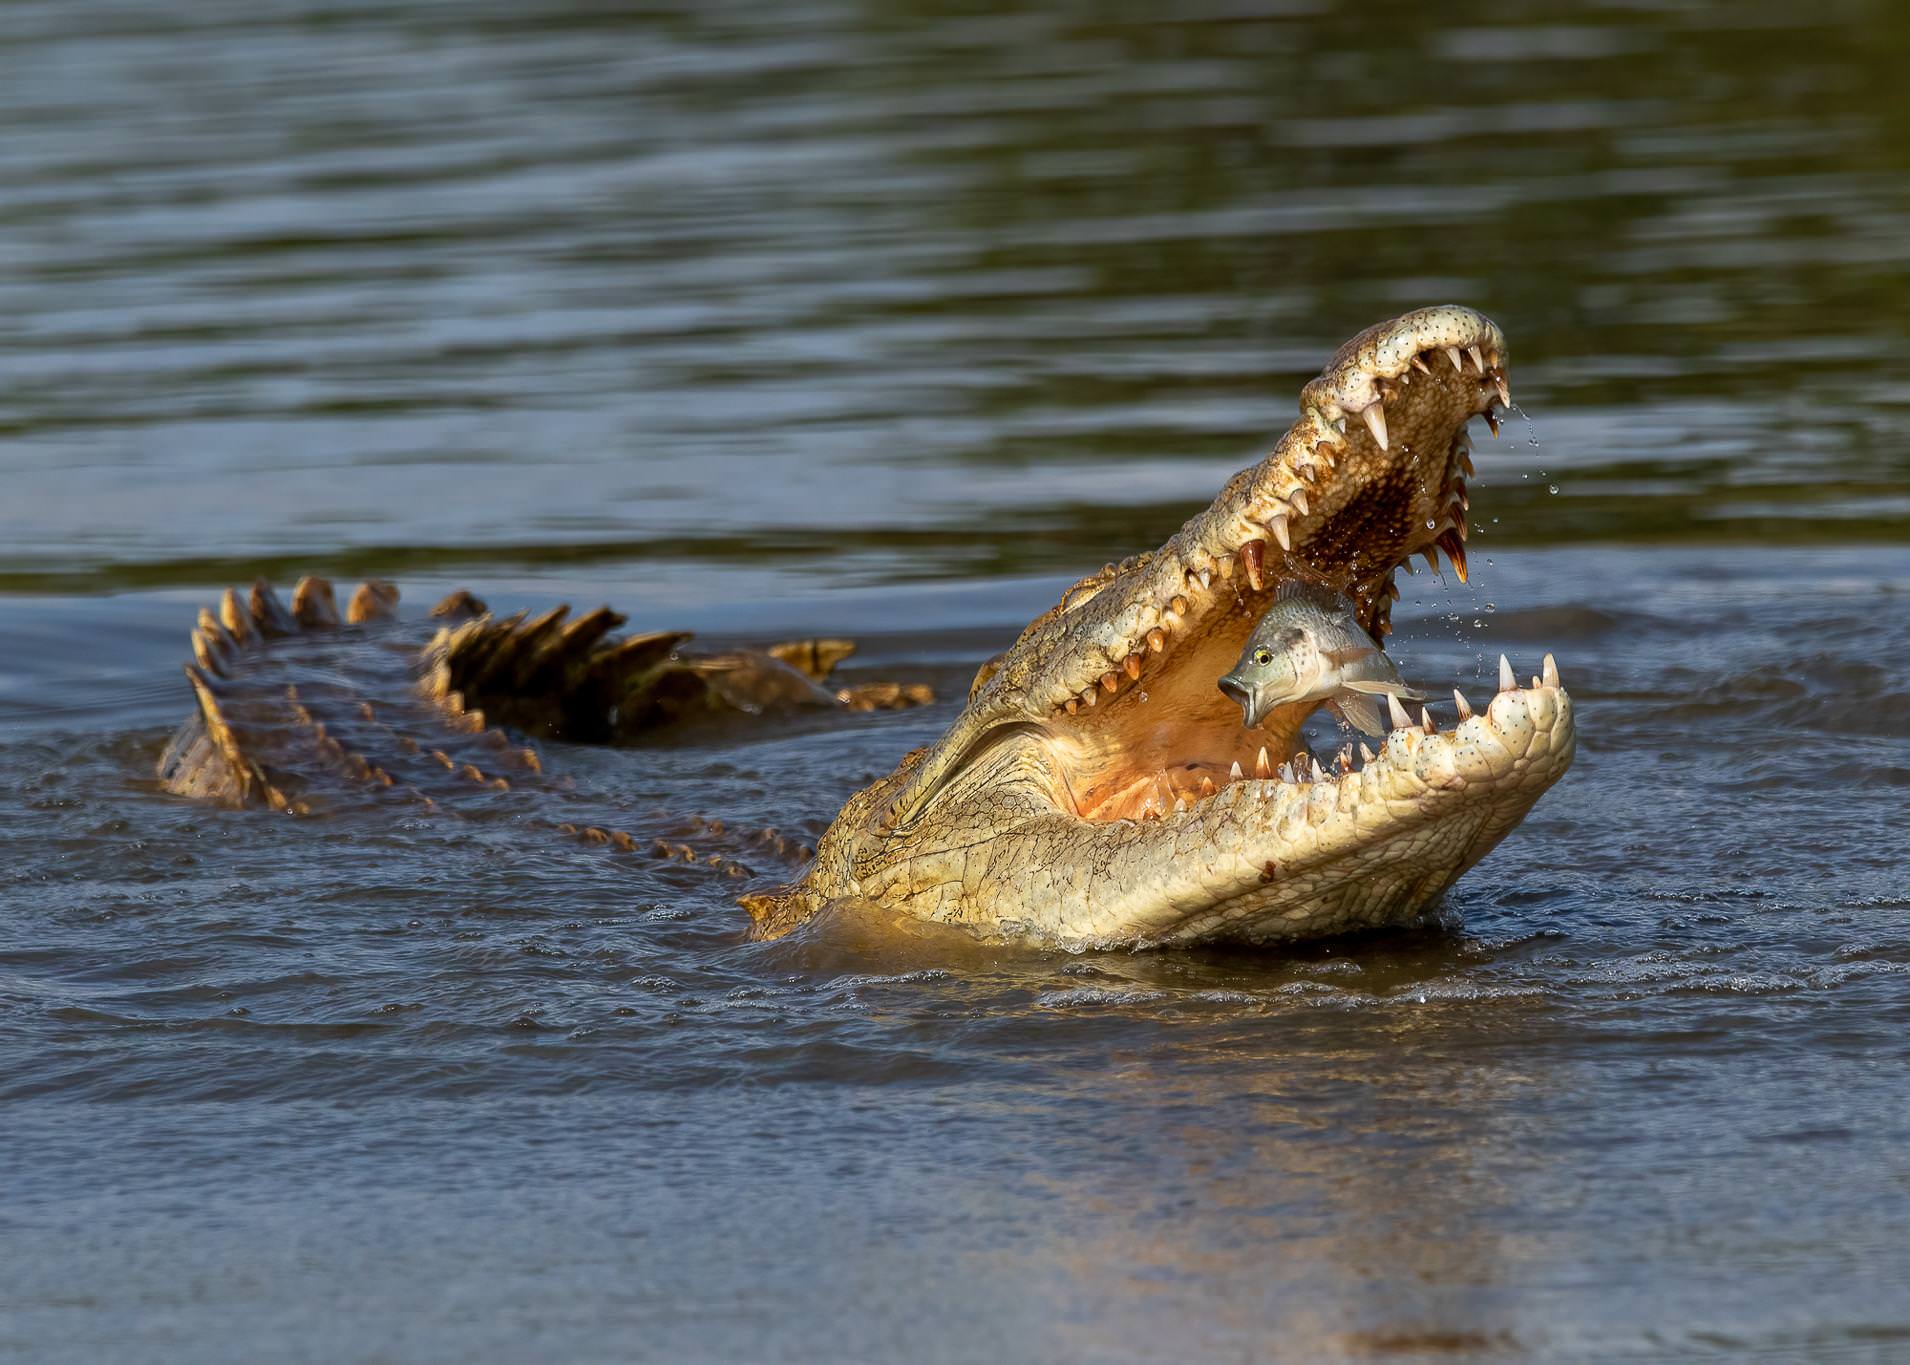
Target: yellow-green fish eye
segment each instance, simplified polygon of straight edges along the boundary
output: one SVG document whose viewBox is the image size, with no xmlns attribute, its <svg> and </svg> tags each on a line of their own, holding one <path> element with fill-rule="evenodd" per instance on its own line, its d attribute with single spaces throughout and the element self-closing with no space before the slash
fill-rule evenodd
<svg viewBox="0 0 1910 1365">
<path fill-rule="evenodd" d="M 1264 647 L 1256 649 L 1253 657 L 1256 664 L 1265 665 L 1271 662 L 1272 658 L 1271 651 Z"/>
</svg>

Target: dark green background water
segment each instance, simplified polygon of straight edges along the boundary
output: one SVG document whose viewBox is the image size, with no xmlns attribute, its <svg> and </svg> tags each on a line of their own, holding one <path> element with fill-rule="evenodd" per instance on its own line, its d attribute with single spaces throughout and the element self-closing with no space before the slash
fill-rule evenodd
<svg viewBox="0 0 1910 1365">
<path fill-rule="evenodd" d="M 1910 652 L 1910 9 L 1876 3 L 1179 5 L 1170 19 L 1127 6 L 699 5 L 13 0 L 0 11 L 0 1345 L 41 1359 L 1252 1358 L 1372 1353 L 1885 1355 L 1909 1349 L 1910 701 L 1898 665 Z M 463 582 L 504 606 L 612 600 L 644 624 L 756 639 L 814 629 L 863 635 L 869 675 L 931 677 L 947 694 L 1077 573 L 1160 540 L 1290 419 L 1298 386 L 1347 334 L 1410 306 L 1451 299 L 1482 307 L 1509 333 L 1517 419 L 1480 449 L 1471 588 L 1410 580 L 1398 653 L 1409 676 L 1485 692 L 1502 649 L 1529 671 L 1552 648 L 1581 707 L 1581 761 L 1520 832 L 1451 895 L 1448 931 L 1273 957 L 1008 954 L 829 925 L 793 944 L 746 946 L 725 891 L 535 838 L 512 821 L 284 820 L 191 807 L 156 792 L 150 766 L 187 701 L 177 671 L 194 607 L 223 582 L 312 571 L 396 576 L 413 604 Z M 553 754 L 613 811 L 695 809 L 818 829 L 846 793 L 947 722 L 950 704 L 853 726 L 706 735 L 651 755 Z"/>
</svg>

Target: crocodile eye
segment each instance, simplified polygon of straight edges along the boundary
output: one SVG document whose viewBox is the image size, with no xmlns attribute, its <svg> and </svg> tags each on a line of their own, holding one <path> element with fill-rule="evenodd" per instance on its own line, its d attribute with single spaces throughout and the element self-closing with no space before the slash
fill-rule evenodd
<svg viewBox="0 0 1910 1365">
<path fill-rule="evenodd" d="M 1264 647 L 1256 649 L 1253 658 L 1255 663 L 1263 665 L 1269 664 L 1272 659 L 1272 655 L 1270 651 Z"/>
</svg>

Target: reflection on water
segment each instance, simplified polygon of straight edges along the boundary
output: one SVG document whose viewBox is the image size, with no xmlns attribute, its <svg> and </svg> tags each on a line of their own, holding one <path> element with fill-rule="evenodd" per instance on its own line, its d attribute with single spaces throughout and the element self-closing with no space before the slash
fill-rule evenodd
<svg viewBox="0 0 1910 1365">
<path fill-rule="evenodd" d="M 1557 647 L 1586 740 L 1576 769 L 1451 897 L 1449 930 L 1264 953 L 1057 954 L 988 948 L 947 930 L 841 917 L 780 943 L 746 944 L 729 883 L 549 837 L 546 819 L 504 807 L 453 818 L 349 810 L 304 821 L 212 810 L 156 794 L 149 765 L 184 702 L 171 677 L 189 610 L 174 596 L 10 601 L 0 621 L 32 646 L 4 668 L 0 806 L 0 1089 L 10 1181 L 0 1209 L 34 1257 L 0 1248 L 16 1336 L 47 1358 L 95 1359 L 145 1347 L 234 1360 L 295 1341 L 313 1360 L 371 1356 L 396 1335 L 430 1357 L 653 1355 L 662 1358 L 1258 1357 L 1375 1351 L 1576 1353 L 1732 1347 L 1816 1358 L 1910 1339 L 1900 1300 L 1906 1159 L 1900 1120 L 1910 954 L 1900 795 L 1910 782 L 1910 695 L 1878 662 L 1910 651 L 1905 550 L 1583 550 L 1513 550 L 1490 573 L 1500 606 L 1484 629 L 1423 588 L 1393 647 L 1409 676 L 1488 687 L 1501 648 L 1523 663 Z M 814 831 L 849 790 L 947 722 L 948 701 L 926 712 L 705 734 L 653 751 L 547 750 L 577 787 L 557 798 L 610 823 L 692 808 Z M 996 588 L 992 628 L 879 630 L 868 670 L 949 682 L 1055 594 L 1054 580 Z M 864 600 L 850 593 L 686 621 L 745 634 Z M 960 613 L 942 588 L 888 587 L 872 624 Z"/>
<path fill-rule="evenodd" d="M 1886 4 L 1589 7 L 1178 6 L 1172 19 L 1080 2 L 1030 14 L 913 6 L 194 0 L 173 6 L 14 0 L 0 21 L 0 589 L 0 689 L 0 1343 L 41 1359 L 1141 1358 L 1736 1351 L 1817 1358 L 1901 1349 L 1910 906 L 1901 875 L 1910 756 L 1906 437 L 1910 10 Z M 1480 452 L 1470 586 L 1405 579 L 1397 653 L 1408 677 L 1489 688 L 1498 657 L 1557 649 L 1584 731 L 1576 769 L 1450 901 L 1450 929 L 1286 954 L 1059 955 L 987 949 L 944 932 L 843 918 L 781 944 L 744 944 L 727 888 L 543 837 L 511 808 L 464 821 L 354 814 L 292 823 L 159 797 L 151 761 L 179 714 L 184 629 L 211 584 L 313 570 L 399 574 L 413 603 L 464 581 L 503 607 L 607 599 L 715 638 L 856 633 L 868 675 L 930 678 L 948 697 L 1075 573 L 1158 541 L 1288 420 L 1297 385 L 1358 326 L 1446 297 L 1484 307 L 1510 334 L 1519 419 Z M 846 794 L 947 723 L 953 701 L 925 712 L 694 737 L 643 755 L 556 751 L 575 803 L 818 830 Z"/>
<path fill-rule="evenodd" d="M 0 288 L 0 478 L 0 584 L 203 582 L 215 561 L 388 570 L 634 556 L 815 563 L 858 578 L 1064 570 L 1150 542 L 1287 421 L 1297 383 L 1356 328 L 1425 301 L 1461 298 L 1500 318 L 1514 342 L 1516 395 L 1540 416 L 1534 450 L 1517 425 L 1482 464 L 1504 539 L 1901 536 L 1906 519 L 1904 312 L 1910 305 L 1910 118 L 1894 89 L 1910 39 L 1900 5 L 1747 3 L 1622 17 L 1603 7 L 1422 6 L 1375 24 L 1355 6 L 1294 5 L 1260 20 L 1199 6 L 1175 22 L 1079 3 L 1032 16 L 836 5 L 629 7 L 571 3 L 122 5 L 25 0 L 7 9 Z"/>
</svg>

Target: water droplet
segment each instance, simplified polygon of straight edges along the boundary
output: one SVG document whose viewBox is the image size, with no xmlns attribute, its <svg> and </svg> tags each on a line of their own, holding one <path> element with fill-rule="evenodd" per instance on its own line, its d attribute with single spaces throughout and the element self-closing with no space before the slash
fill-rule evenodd
<svg viewBox="0 0 1910 1365">
<path fill-rule="evenodd" d="M 1489 613 L 1496 612 L 1496 604 L 1488 601 L 1485 605 L 1485 610 Z M 1489 559 L 1487 563 L 1491 563 Z"/>
<path fill-rule="evenodd" d="M 1427 529 L 1430 530 L 1436 529 L 1436 521 L 1433 519 L 1428 519 L 1425 524 Z"/>
<path fill-rule="evenodd" d="M 1553 495 L 1557 495 L 1560 490 L 1558 485 L 1556 483 L 1548 485 L 1548 492 Z"/>
</svg>

